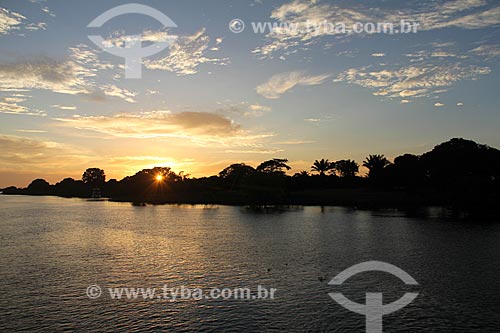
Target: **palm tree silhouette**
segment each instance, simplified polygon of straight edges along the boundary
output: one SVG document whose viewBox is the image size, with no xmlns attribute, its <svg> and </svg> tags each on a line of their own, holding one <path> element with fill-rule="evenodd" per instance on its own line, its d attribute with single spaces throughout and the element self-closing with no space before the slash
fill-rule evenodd
<svg viewBox="0 0 500 333">
<path fill-rule="evenodd" d="M 335 162 L 335 168 L 339 175 L 339 176 L 344 177 L 354 177 L 359 171 L 359 165 L 353 160 L 348 160 L 342 160 Z"/>
<path fill-rule="evenodd" d="M 371 178 L 375 178 L 379 176 L 384 168 L 391 163 L 389 161 L 383 154 L 375 154 L 373 155 L 369 155 L 365 160 L 363 163 L 363 166 L 369 169 L 368 177 Z"/>
<path fill-rule="evenodd" d="M 320 160 L 315 160 L 312 166 L 311 167 L 311 171 L 317 172 L 321 175 L 319 176 L 324 176 L 326 172 L 327 172 L 334 169 L 334 163 L 329 161 L 328 159 L 322 159 Z"/>
</svg>

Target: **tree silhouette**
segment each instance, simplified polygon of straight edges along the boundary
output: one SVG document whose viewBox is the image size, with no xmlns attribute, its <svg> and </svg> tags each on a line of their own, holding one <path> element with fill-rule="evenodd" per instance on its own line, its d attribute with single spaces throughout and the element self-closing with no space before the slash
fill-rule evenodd
<svg viewBox="0 0 500 333">
<path fill-rule="evenodd" d="M 265 173 L 279 173 L 284 174 L 285 170 L 289 170 L 292 168 L 286 164 L 289 161 L 286 159 L 278 159 L 274 158 L 274 159 L 263 162 L 256 168 L 257 171 Z"/>
<path fill-rule="evenodd" d="M 296 173 L 291 177 L 296 178 L 301 178 L 299 177 L 305 178 L 309 177 L 309 173 L 307 171 L 303 170 L 303 171 Z"/>
<path fill-rule="evenodd" d="M 374 154 L 376 155 L 369 155 L 365 160 L 363 163 L 363 166 L 369 169 L 368 177 L 372 179 L 379 178 L 381 175 L 385 167 L 390 164 L 389 160 L 383 155 L 379 154 Z"/>
<path fill-rule="evenodd" d="M 227 167 L 219 173 L 219 177 L 223 179 L 228 180 L 231 184 L 230 188 L 232 189 L 241 184 L 242 180 L 256 171 L 254 168 L 243 163 L 237 163 L 231 165 Z"/>
<path fill-rule="evenodd" d="M 335 163 L 335 168 L 341 177 L 355 177 L 356 175 L 359 171 L 359 165 L 353 160 L 341 160 L 336 162 Z"/>
<path fill-rule="evenodd" d="M 169 167 L 156 167 L 149 169 L 144 169 L 138 172 L 133 176 L 124 178 L 134 184 L 143 184 L 143 186 L 149 186 L 153 182 L 157 181 L 159 178 L 164 182 L 178 182 L 183 180 L 183 177 L 178 175 Z M 156 177 L 161 176 L 160 178 Z"/>
<path fill-rule="evenodd" d="M 169 167 L 155 167 L 151 169 L 145 169 L 141 171 L 142 173 L 146 175 L 150 175 L 153 179 L 159 179 L 155 177 L 161 176 L 162 181 L 168 181 L 173 182 L 180 181 L 184 178 L 182 176 L 178 175 Z"/>
<path fill-rule="evenodd" d="M 87 198 L 94 194 L 97 185 L 102 195 L 116 200 L 143 203 L 220 203 L 250 205 L 331 204 L 362 205 L 367 203 L 375 205 L 421 205 L 452 205 L 471 208 L 475 211 L 494 211 L 500 197 L 500 150 L 468 140 L 456 138 L 438 145 L 433 150 L 420 155 L 404 154 L 395 158 L 392 165 L 384 155 L 369 155 L 362 164 L 369 169 L 369 180 L 357 177 L 359 166 L 355 161 L 349 159 L 332 162 L 326 159 L 315 160 L 311 167 L 312 171 L 323 176 L 332 170 L 340 177 L 326 177 L 310 176 L 306 170 L 287 177 L 285 172 L 290 169 L 287 159 L 274 159 L 263 162 L 256 169 L 243 163 L 230 164 L 216 176 L 191 178 L 181 172 L 177 174 L 168 167 L 157 167 L 140 171 L 119 181 L 115 180 L 106 181 L 104 170 L 97 168 L 89 168 L 82 174 L 82 180 L 67 178 L 53 185 L 42 179 L 35 180 L 26 188 L 9 187 L 0 190 L 4 194 L 47 195 Z M 368 186 L 383 186 L 384 194 L 379 197 L 362 189 Z M 345 189 L 346 193 L 338 193 L 329 189 Z"/>
<path fill-rule="evenodd" d="M 333 170 L 335 166 L 334 163 L 331 162 L 327 159 L 323 159 L 319 160 L 315 160 L 312 166 L 311 165 L 311 170 L 320 174 L 320 176 L 324 176 L 326 172 Z"/>
<path fill-rule="evenodd" d="M 405 188 L 413 188 L 424 185 L 427 181 L 426 173 L 419 156 L 411 154 L 405 154 L 399 156 L 394 159 L 394 163 L 388 166 L 385 171 L 387 175 L 387 180 L 394 186 Z"/>
<path fill-rule="evenodd" d="M 447 187 L 462 187 L 474 177 L 477 182 L 481 177 L 485 181 L 493 179 L 499 179 L 500 175 L 500 151 L 494 148 L 461 138 L 455 138 L 435 146 L 431 151 L 424 154 L 420 158 L 426 173 L 434 184 Z"/>
<path fill-rule="evenodd" d="M 240 178 L 250 174 L 256 170 L 252 167 L 243 163 L 236 163 L 227 167 L 219 173 L 219 177 L 224 179 L 229 178 L 233 178 L 235 177 Z"/>
<path fill-rule="evenodd" d="M 46 180 L 42 179 L 35 179 L 37 180 L 33 180 L 28 186 L 27 189 L 28 193 L 36 195 L 41 195 L 45 194 L 50 193 L 51 186 L 50 185 Z"/>
<path fill-rule="evenodd" d="M 105 183 L 105 174 L 104 170 L 97 168 L 89 168 L 83 173 L 82 177 L 82 181 L 86 184 L 89 184 L 95 187 L 100 186 Z"/>
</svg>

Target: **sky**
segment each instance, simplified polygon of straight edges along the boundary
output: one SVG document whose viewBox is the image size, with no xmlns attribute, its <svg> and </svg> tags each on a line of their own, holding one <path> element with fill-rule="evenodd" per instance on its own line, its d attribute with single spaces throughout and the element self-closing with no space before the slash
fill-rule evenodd
<svg viewBox="0 0 500 333">
<path fill-rule="evenodd" d="M 411 1 L 407 0 L 269 1 L 193 1 L 134 1 L 165 14 L 175 25 L 168 25 L 143 13 L 133 12 L 111 18 L 98 27 L 88 27 L 89 23 L 110 9 L 131 3 L 124 1 L 0 0 L 0 186 L 26 186 L 34 178 L 45 178 L 52 184 L 68 176 L 78 179 L 87 167 L 104 168 L 108 178 L 120 179 L 145 168 L 168 166 L 196 177 L 216 174 L 231 163 L 244 162 L 253 166 L 272 158 L 288 158 L 293 172 L 308 170 L 315 159 L 354 159 L 360 164 L 368 154 L 384 154 L 391 159 L 403 153 L 419 154 L 452 137 L 465 137 L 500 149 L 499 69 L 500 49 L 500 3 L 496 0 L 457 0 Z M 106 48 L 143 47 L 167 41 L 168 47 L 141 60 L 141 78 L 126 77 L 125 57 L 115 55 Z M 417 27 L 408 33 L 369 30 L 378 24 L 394 23 L 397 30 L 402 20 Z M 94 44 L 88 35 L 102 35 L 105 47 Z"/>
</svg>

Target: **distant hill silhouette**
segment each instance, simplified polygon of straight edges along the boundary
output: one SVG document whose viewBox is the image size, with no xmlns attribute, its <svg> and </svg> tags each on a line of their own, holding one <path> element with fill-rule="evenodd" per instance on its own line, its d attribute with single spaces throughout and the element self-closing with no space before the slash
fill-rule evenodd
<svg viewBox="0 0 500 333">
<path fill-rule="evenodd" d="M 323 158 L 312 163 L 311 170 L 314 174 L 303 171 L 290 176 L 285 173 L 290 168 L 286 159 L 273 159 L 265 161 L 255 168 L 243 163 L 232 164 L 216 175 L 210 177 L 192 178 L 182 172 L 178 174 L 167 167 L 157 167 L 140 171 L 119 181 L 112 179 L 107 181 L 104 170 L 97 168 L 89 168 L 82 174 L 82 180 L 67 178 L 53 185 L 42 179 L 36 179 L 26 188 L 9 187 L 2 190 L 4 194 L 43 195 L 90 198 L 97 188 L 104 197 L 120 201 L 129 201 L 141 205 L 145 203 L 189 203 L 255 205 L 344 205 L 378 207 L 432 205 L 457 205 L 461 207 L 494 207 L 500 196 L 500 150 L 462 138 L 455 138 L 438 145 L 430 151 L 420 155 L 404 154 L 397 157 L 391 163 L 384 155 L 376 154 L 370 155 L 362 163 L 369 171 L 366 177 L 358 177 L 358 163 L 352 160 L 331 161 Z"/>
</svg>

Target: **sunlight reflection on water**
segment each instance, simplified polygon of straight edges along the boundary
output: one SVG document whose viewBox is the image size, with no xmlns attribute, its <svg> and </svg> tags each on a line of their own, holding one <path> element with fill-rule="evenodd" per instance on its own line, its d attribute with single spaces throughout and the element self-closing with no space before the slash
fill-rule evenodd
<svg viewBox="0 0 500 333">
<path fill-rule="evenodd" d="M 129 204 L 43 197 L 1 196 L 0 200 L 1 300 L 0 330 L 52 331 L 57 330 L 127 331 L 139 332 L 164 330 L 293 331 L 364 331 L 364 318 L 344 309 L 330 299 L 328 293 L 334 291 L 327 284 L 330 278 L 351 265 L 370 260 L 385 261 L 401 267 L 420 283 L 420 296 L 405 309 L 383 318 L 386 331 L 498 331 L 500 320 L 497 314 L 500 309 L 500 246 L 500 225 L 493 223 L 453 222 L 435 218 L 406 217 L 402 212 L 361 211 L 337 207 L 302 207 L 276 212 L 257 212 L 240 207 L 175 205 L 136 207 Z M 275 300 L 112 300 L 106 297 L 91 301 L 84 294 L 89 284 L 98 284 L 103 287 L 160 287 L 164 284 L 204 288 L 266 285 L 278 289 Z M 349 298 L 362 302 L 366 292 L 372 289 L 383 291 L 385 301 L 400 298 L 405 286 L 389 275 L 361 274 L 346 283 L 342 290 Z"/>
</svg>

